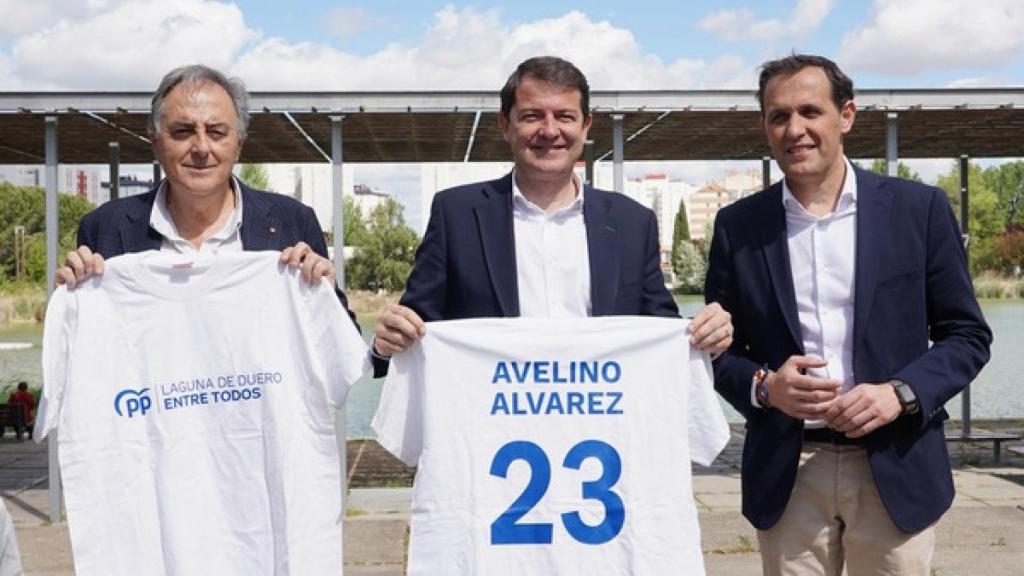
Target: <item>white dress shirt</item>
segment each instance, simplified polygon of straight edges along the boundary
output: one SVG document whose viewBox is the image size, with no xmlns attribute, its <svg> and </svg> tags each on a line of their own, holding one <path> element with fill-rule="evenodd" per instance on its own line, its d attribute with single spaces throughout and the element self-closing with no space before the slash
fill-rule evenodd
<svg viewBox="0 0 1024 576">
<path fill-rule="evenodd" d="M 239 184 L 233 176 L 230 181 L 235 200 L 234 210 L 221 230 L 204 240 L 198 248 L 181 236 L 176 227 L 167 204 L 168 179 L 164 179 L 158 189 L 151 213 L 150 224 L 162 237 L 161 251 L 185 254 L 215 254 L 221 250 L 239 252 L 243 250 L 240 233 L 243 205 Z"/>
<path fill-rule="evenodd" d="M 513 217 L 520 315 L 524 317 L 555 318 L 582 317 L 590 315 L 592 307 L 590 288 L 589 254 L 583 212 L 584 188 L 574 179 L 578 192 L 576 199 L 569 205 L 550 214 L 526 198 L 518 187 L 513 172 Z"/>
<path fill-rule="evenodd" d="M 826 216 L 818 217 L 809 213 L 794 196 L 784 180 L 782 199 L 785 211 L 790 265 L 801 332 L 805 354 L 827 360 L 827 366 L 806 370 L 809 375 L 836 380 L 842 383 L 842 392 L 849 391 L 855 384 L 853 370 L 853 342 L 857 188 L 855 174 L 848 160 L 844 159 L 846 166 L 846 174 L 835 209 Z M 824 426 L 820 419 L 804 423 L 810 427 Z"/>
</svg>

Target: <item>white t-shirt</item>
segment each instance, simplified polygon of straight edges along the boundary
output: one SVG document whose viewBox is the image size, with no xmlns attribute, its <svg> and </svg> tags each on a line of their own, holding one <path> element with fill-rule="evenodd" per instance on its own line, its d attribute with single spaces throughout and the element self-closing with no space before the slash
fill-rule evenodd
<svg viewBox="0 0 1024 576">
<path fill-rule="evenodd" d="M 22 569 L 16 537 L 12 520 L 2 499 L 0 499 L 0 576 L 22 576 Z"/>
<path fill-rule="evenodd" d="M 689 349 L 685 320 L 647 317 L 605 317 L 574 319 L 481 319 L 429 323 L 425 337 L 393 359 L 374 424 L 381 444 L 409 465 L 418 465 L 413 498 L 409 575 L 469 575 L 578 574 L 590 576 L 629 574 L 648 575 L 704 573 L 697 513 L 692 494 L 690 461 L 708 465 L 728 441 L 729 430 L 712 385 L 708 356 Z"/>
<path fill-rule="evenodd" d="M 43 345 L 44 387 L 35 438 L 39 439 L 56 427 L 72 545 L 78 575 L 336 575 L 341 573 L 342 485 L 333 419 L 351 385 L 368 369 L 366 346 L 326 281 L 310 287 L 294 270 L 278 264 L 278 252 L 223 253 L 215 257 L 145 252 L 108 259 L 105 272 L 72 290 L 57 289 L 47 309 Z"/>
</svg>

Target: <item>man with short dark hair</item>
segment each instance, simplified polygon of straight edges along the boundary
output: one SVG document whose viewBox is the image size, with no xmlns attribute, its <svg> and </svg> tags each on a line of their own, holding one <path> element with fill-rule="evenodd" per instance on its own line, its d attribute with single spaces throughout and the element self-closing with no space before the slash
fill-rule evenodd
<svg viewBox="0 0 1024 576">
<path fill-rule="evenodd" d="M 676 304 L 663 285 L 655 214 L 625 196 L 587 187 L 573 175 L 592 121 L 589 106 L 589 87 L 583 74 L 571 62 L 555 57 L 535 57 L 520 63 L 501 91 L 500 129 L 514 156 L 514 171 L 500 179 L 466 185 L 437 193 L 434 199 L 428 226 L 400 304 L 387 306 L 379 316 L 374 343 L 376 376 L 386 374 L 388 357 L 407 348 L 425 332 L 424 321 L 487 317 L 539 317 L 560 318 L 613 315 L 679 316 Z M 715 303 L 699 312 L 690 324 L 695 347 L 716 352 L 728 347 L 732 331 L 728 315 Z"/>
<path fill-rule="evenodd" d="M 167 177 L 156 188 L 146 193 L 109 202 L 83 217 L 78 230 L 78 249 L 69 253 L 55 280 L 72 288 L 90 275 L 103 273 L 103 258 L 125 253 L 158 250 L 188 254 L 249 250 L 282 250 L 281 261 L 302 269 L 302 277 L 310 283 L 326 276 L 334 283 L 334 275 L 321 228 L 312 209 L 287 196 L 254 190 L 232 175 L 248 131 L 248 98 L 241 80 L 227 78 L 218 71 L 200 64 L 176 68 L 164 76 L 152 99 L 147 128 L 155 155 Z M 347 309 L 345 294 L 337 290 L 338 297 Z"/>
<path fill-rule="evenodd" d="M 877 175 L 853 167 L 843 153 L 843 138 L 852 128 L 856 112 L 852 82 L 832 61 L 818 56 L 794 55 L 763 64 L 758 91 L 764 132 L 785 180 L 721 210 L 716 219 L 706 286 L 706 300 L 719 303 L 731 313 L 736 330 L 733 345 L 715 361 L 716 388 L 747 420 L 742 469 L 743 514 L 758 530 L 764 574 L 840 574 L 845 566 L 848 575 L 928 575 L 934 544 L 934 524 L 950 506 L 954 491 L 943 431 L 946 402 L 968 385 L 988 359 L 991 334 L 974 296 L 957 225 L 945 194 L 935 187 Z"/>
</svg>

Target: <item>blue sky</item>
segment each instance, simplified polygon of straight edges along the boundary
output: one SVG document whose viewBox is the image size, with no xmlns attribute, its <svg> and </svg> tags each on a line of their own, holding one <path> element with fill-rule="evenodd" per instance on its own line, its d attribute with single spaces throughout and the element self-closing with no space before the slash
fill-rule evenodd
<svg viewBox="0 0 1024 576">
<path fill-rule="evenodd" d="M 527 0 L 518 3 L 389 1 L 340 3 L 324 0 L 293 0 L 288 2 L 197 0 L 0 0 L 0 89 L 149 89 L 167 68 L 186 62 L 202 61 L 241 76 L 255 89 L 494 89 L 520 59 L 539 53 L 554 53 L 577 61 L 596 88 L 752 88 L 759 62 L 795 50 L 819 53 L 836 59 L 861 87 L 1024 86 L 1024 2 L 1017 0 L 787 0 L 772 2 L 717 0 L 697 2 L 658 0 L 568 2 Z"/>
</svg>

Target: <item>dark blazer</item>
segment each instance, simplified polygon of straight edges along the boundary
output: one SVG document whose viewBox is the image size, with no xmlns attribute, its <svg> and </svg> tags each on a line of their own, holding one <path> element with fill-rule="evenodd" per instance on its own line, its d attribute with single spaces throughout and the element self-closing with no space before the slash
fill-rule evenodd
<svg viewBox="0 0 1024 576">
<path fill-rule="evenodd" d="M 501 179 L 471 184 L 439 192 L 433 200 L 429 222 L 401 301 L 427 321 L 487 317 L 515 317 L 520 316 L 513 219 L 512 178 L 511 173 Z M 656 219 L 652 212 L 626 196 L 587 187 L 584 191 L 583 213 L 586 230 L 591 278 L 592 315 L 639 315 L 678 316 L 678 308 L 665 287 L 660 265 L 660 247 Z M 375 359 L 375 376 L 386 374 L 386 363 Z"/>
<path fill-rule="evenodd" d="M 948 415 L 942 405 L 968 385 L 987 361 L 992 336 L 975 298 L 958 227 L 945 194 L 936 188 L 855 169 L 857 181 L 857 204 L 853 349 L 854 378 L 857 383 L 882 383 L 896 377 L 908 383 L 920 400 L 921 410 L 916 416 L 904 416 L 866 436 L 866 445 L 877 489 L 894 523 L 903 531 L 916 532 L 937 520 L 951 504 L 954 491 L 943 427 Z M 743 513 L 757 529 L 766 529 L 775 524 L 786 508 L 795 480 L 802 441 L 803 423 L 776 410 L 751 405 L 752 375 L 762 364 L 777 370 L 789 356 L 804 353 L 790 267 L 781 182 L 719 211 L 716 220 L 706 285 L 706 300 L 718 302 L 731 313 L 736 335 L 732 347 L 715 361 L 715 388 L 747 419 L 742 468 Z"/>
<path fill-rule="evenodd" d="M 304 240 L 315 252 L 326 258 L 328 254 L 322 230 L 312 209 L 288 196 L 255 190 L 239 182 L 242 196 L 243 214 L 240 232 L 243 249 L 247 251 L 282 250 Z M 160 249 L 163 237 L 149 225 L 157 188 L 145 193 L 108 202 L 82 217 L 77 234 L 78 246 L 84 245 L 108 258 L 123 254 Z M 336 288 L 340 301 L 358 328 L 354 313 L 348 308 L 347 299 L 342 291 Z"/>
</svg>

